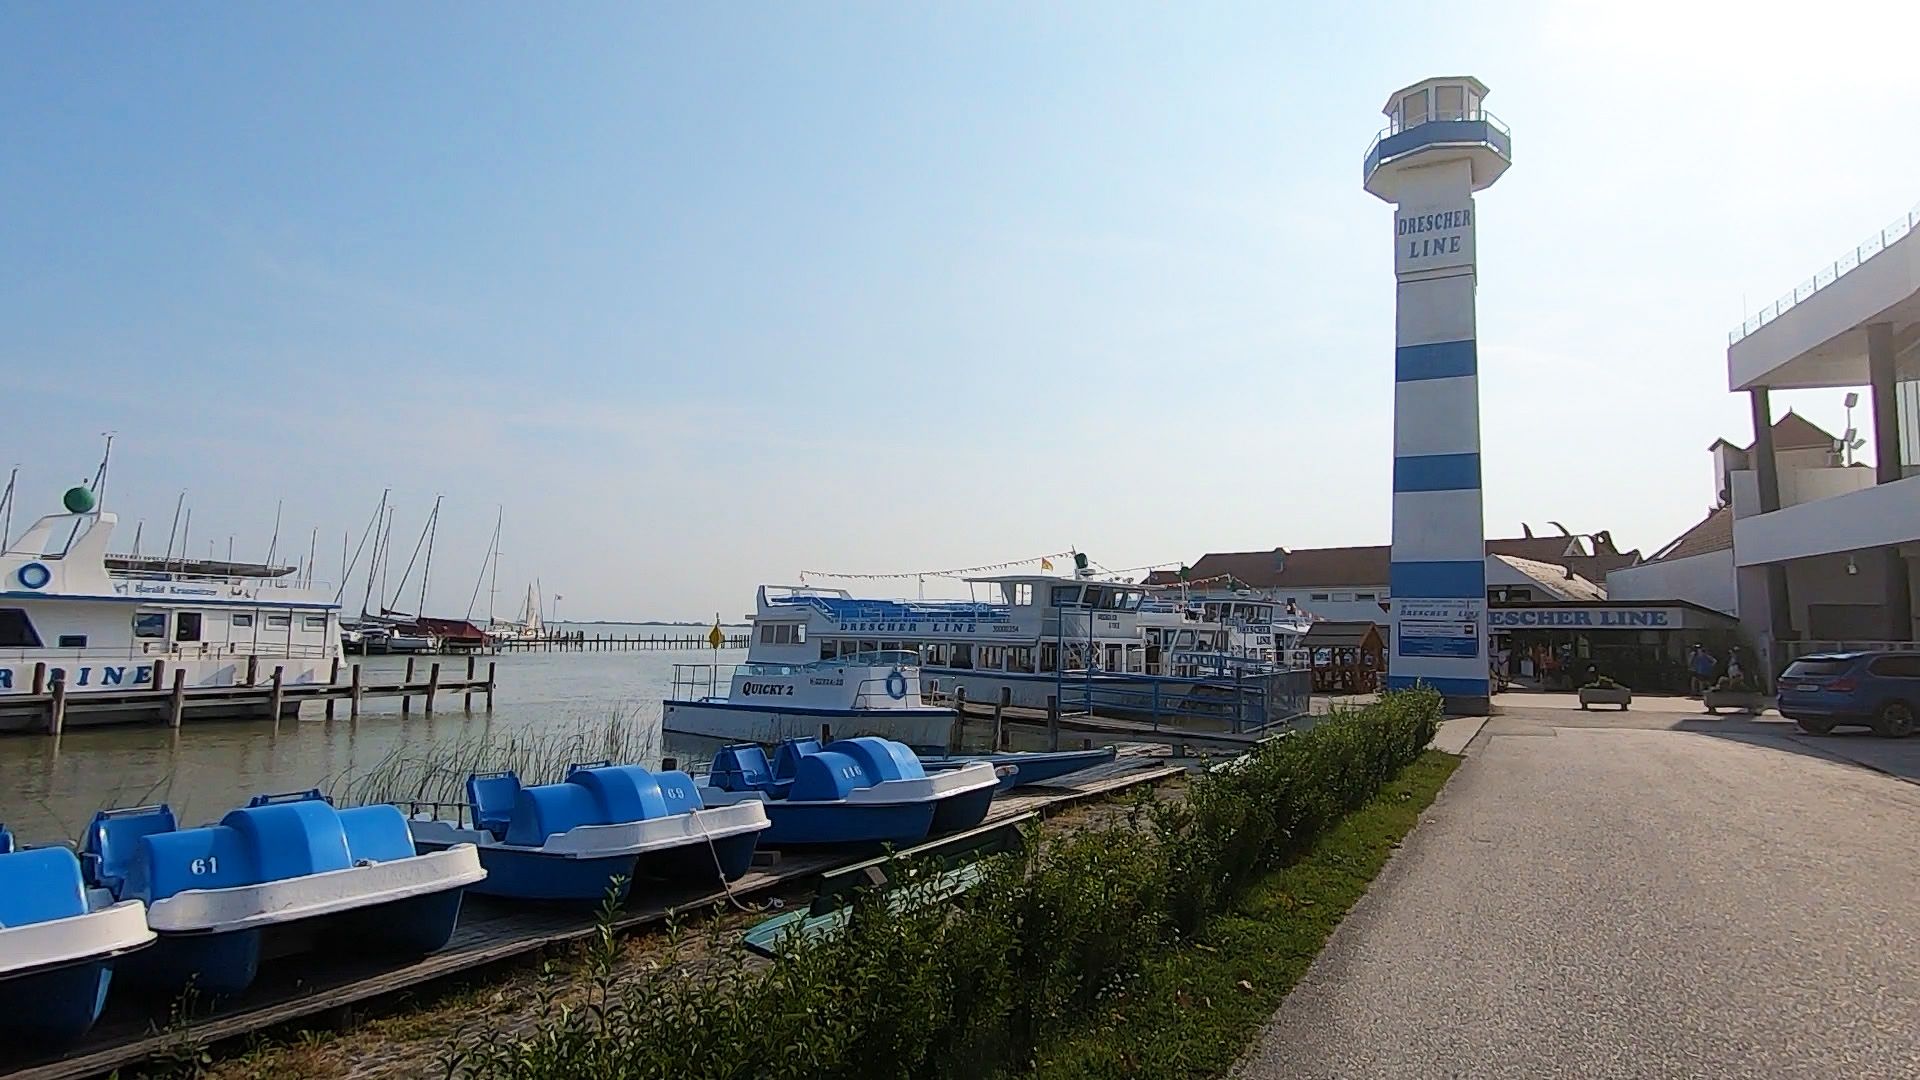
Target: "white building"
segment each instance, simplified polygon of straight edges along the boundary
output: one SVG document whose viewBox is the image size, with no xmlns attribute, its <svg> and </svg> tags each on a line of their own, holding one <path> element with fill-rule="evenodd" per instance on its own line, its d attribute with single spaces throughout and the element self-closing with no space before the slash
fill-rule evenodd
<svg viewBox="0 0 1920 1080">
<path fill-rule="evenodd" d="M 1717 496 L 1715 511 L 1644 564 L 1612 572 L 1606 581 L 1613 597 L 1683 598 L 1739 617 L 1744 631 L 1770 653 L 1776 669 L 1788 656 L 1838 644 L 1911 643 L 1915 638 L 1914 560 L 1920 551 L 1920 385 L 1920 212 L 1918 208 L 1732 332 L 1727 353 L 1729 389 L 1749 394 L 1756 438 L 1744 449 L 1723 440 L 1712 445 Z M 1872 466 L 1850 463 L 1853 431 L 1836 437 L 1792 413 L 1773 420 L 1771 390 L 1866 387 L 1863 415 L 1872 418 Z"/>
</svg>

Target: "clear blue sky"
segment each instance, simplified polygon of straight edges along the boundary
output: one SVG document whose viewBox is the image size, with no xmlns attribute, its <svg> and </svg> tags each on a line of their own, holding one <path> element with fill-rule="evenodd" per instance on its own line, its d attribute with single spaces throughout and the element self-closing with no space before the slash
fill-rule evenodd
<svg viewBox="0 0 1920 1080">
<path fill-rule="evenodd" d="M 1389 210 L 1360 190 L 1360 161 L 1389 90 L 1427 74 L 1476 73 L 1514 131 L 1515 167 L 1481 202 L 1480 320 L 1488 529 L 1502 535 L 1552 518 L 1651 550 L 1697 518 L 1711 501 L 1708 442 L 1749 435 L 1744 399 L 1725 392 L 1725 331 L 1920 199 L 1908 72 L 1872 57 L 1920 28 L 1914 5 L 1715 9 L 1638 1 L 1585 6 L 1229 5 L 123 5 L 11 4 L 0 15 L 0 365 L 8 385 L 0 465 L 22 464 L 23 507 L 37 511 L 94 468 L 101 431 L 119 432 L 109 504 L 162 535 L 181 488 L 194 508 L 194 543 L 264 555 L 276 498 L 288 501 L 282 548 L 320 527 L 321 577 L 337 577 L 341 532 L 359 533 L 385 485 L 395 489 L 408 542 L 437 492 L 448 496 L 432 606 L 463 611 L 498 505 L 505 505 L 502 607 L 536 574 L 572 616 L 702 617 L 748 611 L 752 586 L 810 569 L 897 570 L 988 562 L 1079 546 L 1115 568 L 1227 549 L 1384 542 L 1388 538 L 1392 320 Z M 1838 391 L 1790 401 L 1838 429 Z"/>
</svg>

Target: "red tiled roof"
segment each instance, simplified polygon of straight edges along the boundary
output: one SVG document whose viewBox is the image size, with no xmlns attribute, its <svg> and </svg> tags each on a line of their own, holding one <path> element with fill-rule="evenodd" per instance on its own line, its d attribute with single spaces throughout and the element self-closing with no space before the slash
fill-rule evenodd
<svg viewBox="0 0 1920 1080">
<path fill-rule="evenodd" d="M 1710 511 L 1707 516 L 1653 555 L 1649 561 L 1675 560 L 1730 549 L 1733 545 L 1733 515 L 1730 507 L 1722 506 Z"/>
<path fill-rule="evenodd" d="M 1189 581 L 1229 575 L 1236 581 L 1256 589 L 1344 586 L 1388 585 L 1391 548 L 1386 545 L 1207 554 L 1189 569 Z M 1573 567 L 1590 580 L 1603 580 L 1607 571 L 1639 561 L 1638 551 L 1622 553 L 1612 547 L 1610 539 L 1603 539 L 1594 554 L 1586 554 L 1583 546 L 1570 555 L 1568 546 L 1577 544 L 1576 538 L 1557 535 L 1487 540 L 1487 553 L 1513 556 L 1538 562 Z M 1167 583 L 1177 583 L 1176 575 Z"/>
<path fill-rule="evenodd" d="M 1829 449 L 1836 440 L 1835 436 L 1790 409 L 1784 416 L 1774 422 L 1772 426 L 1774 444 L 1776 453 L 1783 450 L 1817 448 Z M 1754 446 L 1750 443 L 1738 448 L 1743 452 L 1751 452 Z M 1729 439 L 1716 440 L 1715 446 L 1721 444 L 1734 445 Z"/>
</svg>

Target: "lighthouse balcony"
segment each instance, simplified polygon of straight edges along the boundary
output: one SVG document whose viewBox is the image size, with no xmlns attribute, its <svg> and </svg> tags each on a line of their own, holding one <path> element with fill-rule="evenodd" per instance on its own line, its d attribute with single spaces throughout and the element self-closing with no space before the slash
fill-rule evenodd
<svg viewBox="0 0 1920 1080">
<path fill-rule="evenodd" d="M 1417 162 L 1423 164 L 1461 157 L 1472 159 L 1475 190 L 1492 183 L 1511 162 L 1511 138 L 1509 128 L 1491 113 L 1478 109 L 1468 112 L 1437 114 L 1419 123 L 1405 126 L 1391 125 L 1378 134 L 1366 152 L 1363 165 L 1363 182 L 1368 191 L 1383 198 L 1393 198 L 1388 185 L 1375 182 L 1387 180 L 1396 170 L 1389 168 L 1386 175 L 1380 175 L 1383 167 Z"/>
</svg>

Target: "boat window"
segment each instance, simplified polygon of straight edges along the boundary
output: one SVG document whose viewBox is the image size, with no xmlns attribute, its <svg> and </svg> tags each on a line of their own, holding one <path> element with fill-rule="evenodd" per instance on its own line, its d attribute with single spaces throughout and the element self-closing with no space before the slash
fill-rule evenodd
<svg viewBox="0 0 1920 1080">
<path fill-rule="evenodd" d="M 941 644 L 932 644 L 927 646 L 925 654 L 927 663 L 933 666 L 946 666 L 948 654 L 948 647 Z"/>
<path fill-rule="evenodd" d="M 774 644 L 774 624 L 762 624 L 759 628 L 759 633 L 761 644 Z"/>
<path fill-rule="evenodd" d="M 195 611 L 182 611 L 176 615 L 174 639 L 177 642 L 199 642 L 202 638 L 202 613 Z"/>
<path fill-rule="evenodd" d="M 86 648 L 88 643 L 88 635 L 60 635 L 58 639 L 58 648 Z"/>
<path fill-rule="evenodd" d="M 236 613 L 231 616 L 231 626 L 238 628 L 253 627 L 254 620 L 254 616 L 250 613 Z"/>
<path fill-rule="evenodd" d="M 1012 586 L 1012 605 L 1017 606 L 1031 606 L 1033 602 L 1033 587 L 1031 583 L 1017 583 Z"/>
<path fill-rule="evenodd" d="M 0 609 L 0 647 L 31 648 L 40 647 L 42 642 L 26 613 L 19 609 Z"/>
<path fill-rule="evenodd" d="M 307 630 L 312 630 L 325 631 L 327 620 L 325 615 L 308 615 L 303 618 L 303 628 Z"/>
<path fill-rule="evenodd" d="M 1010 647 L 1008 653 L 1007 670 L 1017 672 L 1032 673 L 1034 669 L 1034 650 L 1030 647 Z"/>
<path fill-rule="evenodd" d="M 1331 595 L 1334 602 L 1352 602 L 1355 596 L 1349 592 L 1336 592 Z"/>
<path fill-rule="evenodd" d="M 979 657 L 978 670 L 1004 670 L 1005 649 L 997 646 L 981 646 L 978 651 Z"/>
<path fill-rule="evenodd" d="M 1326 602 L 1329 598 L 1328 593 L 1315 593 L 1310 596 L 1311 601 L 1322 602 Z"/>
<path fill-rule="evenodd" d="M 837 658 L 839 651 L 839 643 L 835 640 L 830 639 L 821 641 L 820 656 L 822 660 L 831 660 Z"/>
<path fill-rule="evenodd" d="M 165 637 L 167 618 L 165 612 L 141 611 L 133 615 L 133 633 L 136 638 L 160 639 Z"/>
<path fill-rule="evenodd" d="M 879 642 L 871 640 L 864 640 L 860 642 L 859 652 L 871 653 L 879 651 Z"/>
<path fill-rule="evenodd" d="M 1371 592 L 1356 592 L 1355 599 L 1361 601 L 1371 601 L 1377 598 L 1375 593 Z"/>
<path fill-rule="evenodd" d="M 270 628 L 289 628 L 291 623 L 291 616 L 287 614 L 269 614 L 266 618 L 266 625 Z"/>
<path fill-rule="evenodd" d="M 793 643 L 798 644 L 802 644 L 806 643 L 806 628 L 805 624 L 794 624 L 793 629 Z"/>
<path fill-rule="evenodd" d="M 1074 607 L 1078 605 L 1081 588 L 1077 586 L 1054 586 L 1051 591 L 1051 605 L 1057 607 Z"/>
<path fill-rule="evenodd" d="M 1049 643 L 1041 645 L 1040 649 L 1039 670 L 1043 672 L 1054 672 L 1058 666 L 1058 645 Z"/>
<path fill-rule="evenodd" d="M 953 653 L 950 667 L 962 669 L 971 669 L 973 666 L 972 646 L 967 644 L 957 644 L 952 647 Z"/>
<path fill-rule="evenodd" d="M 889 642 L 884 640 L 881 644 L 881 651 L 886 652 L 893 652 L 900 651 L 901 647 L 901 643 L 896 641 Z"/>
</svg>

